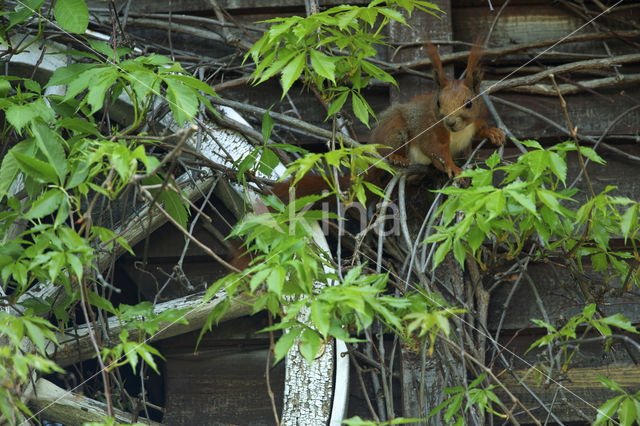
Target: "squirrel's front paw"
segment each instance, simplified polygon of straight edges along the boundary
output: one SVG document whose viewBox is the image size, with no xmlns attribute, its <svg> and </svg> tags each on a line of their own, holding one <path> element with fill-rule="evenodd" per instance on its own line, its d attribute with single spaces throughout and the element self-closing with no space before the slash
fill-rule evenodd
<svg viewBox="0 0 640 426">
<path fill-rule="evenodd" d="M 505 137 L 503 131 L 497 128 L 494 127 L 490 128 L 484 128 L 478 132 L 477 136 L 481 138 L 487 138 L 495 145 L 501 145 L 505 141 Z"/>
<path fill-rule="evenodd" d="M 494 128 L 489 128 L 485 130 L 485 134 L 484 136 L 488 138 L 494 145 L 501 145 L 504 143 L 505 139 L 504 133 L 501 129 L 493 127 Z"/>
<path fill-rule="evenodd" d="M 408 167 L 409 165 L 409 160 L 405 157 L 398 154 L 391 154 L 387 157 L 389 163 L 397 166 Z"/>
</svg>

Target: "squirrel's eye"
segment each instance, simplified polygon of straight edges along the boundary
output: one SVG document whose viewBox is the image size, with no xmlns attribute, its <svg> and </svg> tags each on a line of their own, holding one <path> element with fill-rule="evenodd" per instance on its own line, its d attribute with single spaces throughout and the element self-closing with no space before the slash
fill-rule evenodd
<svg viewBox="0 0 640 426">
<path fill-rule="evenodd" d="M 437 99 L 437 107 L 440 108 L 441 106 L 439 99 Z"/>
<path fill-rule="evenodd" d="M 469 100 L 469 102 L 468 100 L 465 106 L 468 110 L 469 109 L 472 107 L 472 101 Z"/>
</svg>

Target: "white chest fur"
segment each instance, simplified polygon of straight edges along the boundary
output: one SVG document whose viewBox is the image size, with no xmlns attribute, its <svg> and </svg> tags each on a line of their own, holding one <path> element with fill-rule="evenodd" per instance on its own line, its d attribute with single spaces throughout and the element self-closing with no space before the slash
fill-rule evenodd
<svg viewBox="0 0 640 426">
<path fill-rule="evenodd" d="M 475 133 L 475 123 L 472 123 L 466 127 L 462 130 L 457 132 L 450 132 L 450 151 L 453 157 L 454 156 L 463 151 L 471 144 L 473 137 Z"/>
<path fill-rule="evenodd" d="M 453 158 L 455 156 L 466 149 L 471 144 L 475 131 L 475 123 L 472 123 L 462 130 L 457 132 L 449 132 L 450 136 L 450 151 Z M 424 154 L 417 144 L 411 144 L 408 155 L 410 164 L 420 164 L 429 165 L 432 163 L 432 159 L 428 156 Z"/>
<path fill-rule="evenodd" d="M 429 165 L 432 163 L 432 159 L 424 154 L 418 145 L 411 144 L 409 148 L 409 156 L 408 154 L 410 164 L 418 164 Z"/>
</svg>

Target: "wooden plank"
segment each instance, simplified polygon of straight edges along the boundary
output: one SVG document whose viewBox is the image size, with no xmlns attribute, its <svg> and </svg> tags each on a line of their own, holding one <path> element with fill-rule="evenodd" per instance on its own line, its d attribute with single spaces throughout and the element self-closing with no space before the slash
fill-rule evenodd
<svg viewBox="0 0 640 426">
<path fill-rule="evenodd" d="M 447 0 L 433 1 L 445 14 L 438 17 L 417 10 L 407 21 L 409 26 L 394 22 L 389 23 L 389 43 L 393 46 L 409 43 L 420 43 L 420 45 L 400 49 L 390 62 L 399 63 L 422 59 L 428 56 L 422 43 L 431 40 L 451 40 L 451 2 Z M 399 88 L 390 87 L 390 104 L 403 103 L 408 101 L 419 94 L 431 92 L 435 89 L 435 84 L 417 76 L 409 75 L 401 75 L 397 77 Z M 439 48 L 440 54 L 451 53 L 451 46 L 444 45 Z M 447 66 L 446 72 L 451 73 L 452 69 Z M 388 57 L 392 56 L 388 52 Z"/>
<path fill-rule="evenodd" d="M 212 332 L 205 335 L 198 348 L 198 352 L 194 353 L 198 331 L 169 339 L 159 344 L 159 349 L 166 357 L 165 385 L 166 397 L 166 414 L 163 420 L 165 424 L 180 425 L 203 424 L 274 424 L 274 419 L 266 385 L 265 372 L 267 349 L 269 345 L 268 335 L 256 331 L 268 325 L 266 315 L 239 318 L 229 323 L 222 324 Z M 275 395 L 278 411 L 282 406 L 282 397 L 284 390 L 284 361 L 270 369 L 270 384 Z"/>
<path fill-rule="evenodd" d="M 533 6 L 526 4 L 515 5 L 511 3 L 504 9 L 493 31 L 490 46 L 505 46 L 513 44 L 564 37 L 584 25 L 585 20 L 563 7 L 558 3 L 547 2 L 547 4 Z M 452 11 L 453 17 L 453 39 L 468 42 L 472 42 L 476 34 L 487 34 L 496 14 L 490 11 L 486 2 L 480 2 L 479 7 L 462 7 L 456 2 L 455 7 Z M 612 18 L 631 17 L 636 17 L 640 14 L 640 10 L 621 10 L 617 13 L 615 8 L 610 14 L 598 19 L 597 23 L 603 23 L 606 18 L 606 24 L 613 29 L 633 28 Z M 589 50 L 593 53 L 606 54 L 602 42 L 586 42 L 558 46 L 553 50 L 565 52 L 572 52 Z M 633 47 L 618 41 L 609 41 L 610 46 L 620 49 L 626 53 L 634 51 Z M 588 25 L 575 34 L 595 31 L 593 26 Z M 615 53 L 621 53 L 616 49 Z"/>
<path fill-rule="evenodd" d="M 579 131 L 584 134 L 598 136 L 621 114 L 634 105 L 628 98 L 620 93 L 623 88 L 626 94 L 637 99 L 640 95 L 640 87 L 621 87 L 597 90 L 603 96 L 598 96 L 588 93 L 569 95 L 565 97 L 567 107 L 573 126 L 577 126 Z M 518 138 L 535 139 L 546 139 L 555 138 L 557 142 L 568 138 L 563 132 L 529 113 L 500 104 L 495 102 L 496 109 L 504 122 Z M 543 96 L 498 92 L 496 96 L 541 114 L 564 128 L 567 128 L 566 120 L 558 98 Z M 640 127 L 640 111 L 637 110 L 619 121 L 608 135 L 635 135 Z"/>
<path fill-rule="evenodd" d="M 572 316 L 580 313 L 587 302 L 579 287 L 566 269 L 560 266 L 558 260 L 555 268 L 551 265 L 539 263 L 530 263 L 528 273 L 537 289 L 551 324 L 561 323 Z M 501 317 L 506 308 L 506 314 L 502 329 L 507 330 L 516 330 L 533 326 L 532 318 L 542 319 L 543 317 L 530 284 L 524 278 L 519 284 L 512 298 L 509 306 L 505 305 L 508 296 L 514 284 L 515 274 L 499 287 L 492 295 L 489 310 L 488 327 L 491 331 L 497 329 Z M 640 322 L 640 304 L 634 303 L 630 295 L 620 297 L 611 297 L 599 305 L 606 316 L 620 313 L 635 323 Z M 591 275 L 587 268 L 587 280 L 591 277 L 588 287 L 595 289 L 599 287 L 598 282 L 602 279 L 596 275 Z M 615 287 L 614 283 L 610 284 Z"/>
<path fill-rule="evenodd" d="M 43 378 L 39 378 L 34 389 L 30 382 L 26 392 L 29 399 L 28 404 L 38 417 L 47 419 L 49 423 L 58 422 L 67 425 L 80 425 L 93 422 L 100 423 L 104 421 L 108 411 L 105 403 L 87 397 L 81 394 L 62 388 Z M 157 426 L 162 424 L 144 418 L 136 417 L 129 413 L 113 407 L 113 416 L 118 423 L 130 424 L 136 419 L 138 424 Z M 32 423 L 27 420 L 23 424 Z"/>
<path fill-rule="evenodd" d="M 538 380 L 534 374 L 530 374 L 523 380 L 563 422 L 583 422 L 596 419 L 597 410 L 606 400 L 618 395 L 601 384 L 596 376 L 603 376 L 614 380 L 630 393 L 636 392 L 640 377 L 640 369 L 637 365 L 628 364 L 583 368 L 572 368 L 561 378 L 556 382 L 562 385 L 560 393 L 555 383 L 548 385 Z M 509 390 L 543 423 L 547 417 L 546 411 L 542 410 L 539 405 L 528 392 L 526 392 L 510 374 L 505 372 L 500 378 Z M 523 413 L 516 413 L 516 418 L 523 424 L 533 424 L 531 418 Z M 509 401 L 505 394 L 497 388 L 495 393 L 504 401 Z M 522 378 L 526 376 L 527 370 L 519 370 L 515 372 Z M 581 416 L 577 410 L 586 415 L 588 419 Z"/>
<path fill-rule="evenodd" d="M 176 357 L 167 356 L 167 367 L 165 376 L 166 396 L 166 414 L 163 420 L 165 424 L 178 425 L 209 424 L 273 424 L 274 419 L 264 374 L 268 348 L 246 348 L 239 351 L 235 348 L 221 348 L 207 352 L 202 351 L 195 355 Z M 281 407 L 284 388 L 284 363 L 280 363 L 271 370 L 271 386 L 278 402 Z"/>
</svg>

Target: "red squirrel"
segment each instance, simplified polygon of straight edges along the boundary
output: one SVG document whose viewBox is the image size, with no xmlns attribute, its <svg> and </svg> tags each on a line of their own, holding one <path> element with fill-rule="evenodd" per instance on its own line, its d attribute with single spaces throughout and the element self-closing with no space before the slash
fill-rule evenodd
<svg viewBox="0 0 640 426">
<path fill-rule="evenodd" d="M 489 126 L 485 120 L 487 113 L 485 104 L 478 96 L 483 74 L 479 66 L 482 50 L 479 41 L 475 43 L 470 52 L 467 64 L 466 78 L 459 80 L 446 78 L 441 60 L 434 45 L 427 41 L 425 45 L 432 64 L 434 79 L 437 89 L 435 93 L 420 95 L 406 103 L 393 106 L 381 114 L 379 124 L 372 134 L 369 142 L 390 147 L 379 150 L 380 154 L 388 158 L 391 162 L 405 165 L 416 164 L 433 165 L 450 177 L 459 175 L 462 170 L 454 164 L 453 157 L 467 149 L 474 138 L 488 138 L 494 145 L 501 145 L 505 139 L 502 130 Z M 297 183 L 296 197 L 314 194 L 318 194 L 329 188 L 322 178 L 316 175 L 306 175 Z M 285 202 L 289 201 L 289 180 L 273 185 L 272 192 Z M 379 169 L 369 170 L 366 180 L 378 184 L 383 171 Z M 350 182 L 348 177 L 340 177 L 339 186 L 344 189 Z"/>
<path fill-rule="evenodd" d="M 466 76 L 460 80 L 446 78 L 442 64 L 435 47 L 428 42 L 426 48 L 432 64 L 434 80 L 437 88 L 435 93 L 420 95 L 406 103 L 393 106 L 380 115 L 379 126 L 373 131 L 370 142 L 391 147 L 380 151 L 382 155 L 387 156 L 391 162 L 407 165 L 412 164 L 432 164 L 450 177 L 459 175 L 462 170 L 453 163 L 453 157 L 467 149 L 470 145 L 473 138 L 487 138 L 494 144 L 499 145 L 504 142 L 504 134 L 500 129 L 488 126 L 485 118 L 487 113 L 484 103 L 479 97 L 479 92 L 482 75 L 479 65 L 482 51 L 478 43 L 474 44 L 469 54 Z"/>
</svg>

